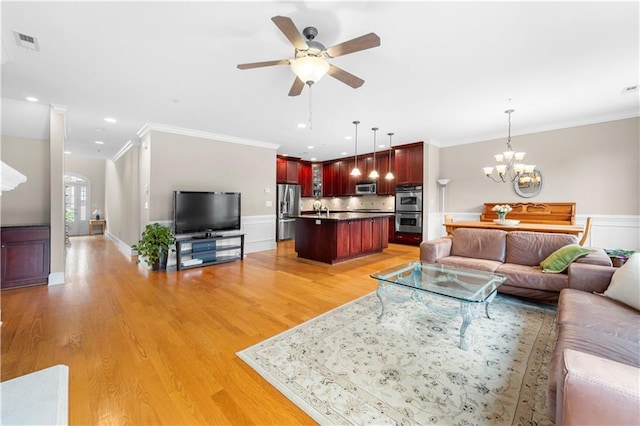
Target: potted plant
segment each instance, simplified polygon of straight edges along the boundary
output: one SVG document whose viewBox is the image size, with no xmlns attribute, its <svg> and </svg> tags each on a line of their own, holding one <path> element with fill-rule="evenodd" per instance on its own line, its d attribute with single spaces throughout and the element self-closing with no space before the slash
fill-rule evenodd
<svg viewBox="0 0 640 426">
<path fill-rule="evenodd" d="M 167 268 L 166 267 L 168 254 L 170 250 L 174 253 L 175 249 L 171 248 L 175 241 L 173 233 L 169 227 L 163 226 L 157 223 L 147 224 L 138 243 L 133 245 L 132 249 L 136 250 L 138 254 L 137 264 L 139 264 L 142 256 L 145 262 L 155 271 Z"/>
<path fill-rule="evenodd" d="M 605 249 L 605 251 L 609 257 L 610 257 L 614 267 L 619 267 L 623 265 L 626 261 L 634 252 L 633 250 L 619 249 Z"/>
</svg>

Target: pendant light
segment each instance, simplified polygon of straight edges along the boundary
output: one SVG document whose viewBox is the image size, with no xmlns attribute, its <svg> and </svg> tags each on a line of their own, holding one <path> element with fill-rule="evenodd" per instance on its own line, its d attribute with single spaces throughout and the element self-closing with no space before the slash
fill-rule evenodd
<svg viewBox="0 0 640 426">
<path fill-rule="evenodd" d="M 377 127 L 372 128 L 372 129 L 374 133 L 373 142 L 373 149 L 374 147 L 373 155 L 373 168 L 369 175 L 369 178 L 373 179 L 377 179 L 379 176 L 378 172 L 376 170 L 376 133 L 378 129 Z"/>
<path fill-rule="evenodd" d="M 358 169 L 357 162 L 357 127 L 360 122 L 361 121 L 352 121 L 355 126 L 355 164 L 354 168 L 351 172 L 350 175 L 356 177 L 360 176 L 361 174 L 360 170 Z"/>
<path fill-rule="evenodd" d="M 392 148 L 392 137 L 395 133 L 388 133 L 389 139 L 389 161 L 388 172 L 385 177 L 386 180 L 393 180 L 394 176 L 391 170 L 391 166 Z"/>
</svg>

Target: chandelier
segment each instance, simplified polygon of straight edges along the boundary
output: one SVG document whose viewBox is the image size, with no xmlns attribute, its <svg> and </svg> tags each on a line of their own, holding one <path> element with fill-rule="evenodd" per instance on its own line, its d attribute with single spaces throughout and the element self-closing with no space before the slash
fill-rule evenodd
<svg viewBox="0 0 640 426">
<path fill-rule="evenodd" d="M 511 143 L 511 115 L 515 110 L 510 108 L 504 112 L 508 115 L 508 129 L 507 150 L 500 154 L 494 155 L 495 159 L 498 164 L 495 167 L 498 176 L 496 178 L 493 173 L 494 167 L 484 167 L 483 170 L 486 176 L 494 181 L 499 183 L 508 181 L 513 182 L 523 174 L 532 175 L 535 170 L 535 165 L 522 164 L 526 152 L 514 152 Z"/>
</svg>

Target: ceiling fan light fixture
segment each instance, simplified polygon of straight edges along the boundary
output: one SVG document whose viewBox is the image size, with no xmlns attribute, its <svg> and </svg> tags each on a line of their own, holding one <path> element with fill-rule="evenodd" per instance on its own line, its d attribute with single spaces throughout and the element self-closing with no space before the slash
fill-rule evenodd
<svg viewBox="0 0 640 426">
<path fill-rule="evenodd" d="M 322 58 L 313 56 L 304 56 L 291 60 L 291 68 L 295 75 L 303 82 L 310 85 L 317 82 L 328 72 L 330 65 L 327 61 Z"/>
</svg>

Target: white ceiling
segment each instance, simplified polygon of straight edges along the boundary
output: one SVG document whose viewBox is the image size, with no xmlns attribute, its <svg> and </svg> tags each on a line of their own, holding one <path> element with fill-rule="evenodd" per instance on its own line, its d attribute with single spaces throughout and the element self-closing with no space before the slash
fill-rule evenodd
<svg viewBox="0 0 640 426">
<path fill-rule="evenodd" d="M 639 2 L 252 2 L 2 2 L 2 134 L 48 138 L 48 104 L 67 106 L 68 134 L 67 149 L 75 155 L 111 158 L 148 122 L 278 144 L 279 153 L 322 160 L 354 154 L 352 121 L 359 120 L 359 152 L 373 151 L 373 127 L 379 127 L 377 143 L 388 143 L 387 132 L 394 132 L 393 145 L 423 140 L 442 146 L 506 137 L 507 124 L 506 110 L 512 98 L 512 135 L 637 116 L 639 107 L 638 91 L 622 94 L 623 88 L 639 84 Z M 317 39 L 327 47 L 373 31 L 380 36 L 382 46 L 330 60 L 336 65 L 365 80 L 365 85 L 355 90 L 327 75 L 314 86 L 311 100 L 307 86 L 300 97 L 287 97 L 294 76 L 288 66 L 240 70 L 235 65 L 242 63 L 291 58 L 294 50 L 270 19 L 277 14 L 291 17 L 300 31 L 306 26 L 318 27 Z M 38 38 L 39 53 L 16 46 L 13 29 Z M 308 122 L 310 102 L 313 128 L 299 129 L 296 125 Z M 39 104 L 25 103 L 26 96 L 38 97 Z M 117 118 L 115 125 L 104 121 L 104 116 Z"/>
</svg>

